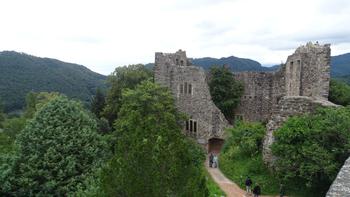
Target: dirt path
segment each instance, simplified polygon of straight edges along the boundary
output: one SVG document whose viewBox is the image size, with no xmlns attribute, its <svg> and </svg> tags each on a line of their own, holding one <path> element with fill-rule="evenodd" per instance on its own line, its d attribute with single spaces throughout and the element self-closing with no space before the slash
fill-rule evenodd
<svg viewBox="0 0 350 197">
<path fill-rule="evenodd" d="M 227 197 L 249 197 L 253 195 L 246 195 L 246 192 L 240 188 L 239 187 L 239 186 L 224 176 L 222 172 L 217 168 L 211 168 L 208 166 L 208 162 L 207 161 L 205 165 L 207 170 L 213 179 L 222 190 L 226 193 Z M 263 197 L 273 197 L 271 196 L 260 196 Z"/>
</svg>

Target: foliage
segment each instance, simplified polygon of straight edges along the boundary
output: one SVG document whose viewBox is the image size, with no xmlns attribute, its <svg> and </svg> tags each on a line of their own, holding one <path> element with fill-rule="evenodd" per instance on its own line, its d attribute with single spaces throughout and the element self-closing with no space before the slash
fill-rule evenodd
<svg viewBox="0 0 350 197">
<path fill-rule="evenodd" d="M 110 87 L 107 93 L 106 102 L 106 106 L 103 112 L 103 115 L 109 122 L 111 126 L 117 118 L 117 116 L 122 104 L 122 91 L 125 89 L 132 89 L 134 88 L 143 81 L 152 78 L 152 72 L 140 64 L 136 65 L 132 65 L 120 67 L 117 67 L 113 73 L 108 77 L 108 82 Z"/>
<path fill-rule="evenodd" d="M 350 103 L 350 85 L 349 85 L 344 82 L 335 80 L 331 80 L 330 85 L 329 100 L 334 103 L 336 104 L 343 105 L 349 105 Z"/>
<path fill-rule="evenodd" d="M 96 122 L 85 112 L 80 104 L 74 101 L 70 101 L 65 97 L 59 96 L 48 103 L 37 112 L 32 120 L 28 123 L 23 131 L 17 136 L 16 143 L 18 146 L 18 152 L 12 166 L 10 174 L 6 180 L 0 180 L 6 182 L 0 185 L 6 185 L 6 188 L 2 188 L 2 192 L 8 195 L 23 196 L 64 196 L 76 191 L 83 184 L 85 180 L 94 170 L 106 153 L 103 154 L 106 147 L 104 140 L 96 133 Z"/>
<path fill-rule="evenodd" d="M 119 117 L 115 124 L 115 134 L 116 138 L 115 153 L 102 174 L 102 190 L 109 196 L 208 196 L 205 177 L 202 168 L 204 157 L 203 151 L 193 142 L 188 140 L 182 133 L 179 121 L 182 120 L 181 116 L 176 110 L 172 95 L 168 90 L 148 81 L 144 81 L 136 89 L 124 91 L 122 99 L 123 104 L 118 115 Z"/>
<path fill-rule="evenodd" d="M 242 152 L 248 155 L 255 155 L 260 153 L 262 149 L 262 142 L 265 132 L 265 128 L 262 124 L 257 122 L 255 123 L 239 121 L 234 125 L 236 126 L 229 129 L 228 130 L 231 134 L 230 138 L 224 146 L 224 149 L 228 148 L 234 144 L 239 147 Z"/>
<path fill-rule="evenodd" d="M 0 97 L 0 132 L 1 130 L 1 129 L 3 126 L 2 122 L 5 120 L 5 114 L 3 112 L 3 107 L 2 102 Z"/>
<path fill-rule="evenodd" d="M 3 132 L 13 140 L 15 140 L 17 135 L 19 134 L 22 129 L 24 129 L 26 123 L 26 119 L 22 117 L 16 118 L 16 117 L 14 118 L 10 118 L 5 120 L 3 124 Z"/>
<path fill-rule="evenodd" d="M 49 92 L 60 92 L 72 98 L 79 99 L 86 103 L 90 102 L 90 97 L 94 94 L 97 87 L 105 87 L 105 76 L 92 72 L 84 66 L 62 62 L 58 60 L 46 58 L 41 58 L 21 53 L 10 51 L 0 52 L 0 96 L 3 100 L 6 113 L 7 112 L 24 109 L 25 103 L 25 96 L 29 91 L 38 92 L 44 91 Z"/>
<path fill-rule="evenodd" d="M 221 171 L 230 179 L 237 183 L 241 188 L 245 189 L 245 179 L 250 176 L 254 184 L 259 183 L 263 194 L 277 194 L 279 190 L 279 181 L 275 175 L 270 171 L 263 161 L 261 152 L 258 154 L 250 156 L 243 153 L 239 147 L 235 146 L 230 146 L 226 151 L 220 154 L 219 162 Z"/>
<path fill-rule="evenodd" d="M 60 94 L 56 92 L 50 92 L 52 93 L 46 92 L 38 92 L 40 93 L 29 92 L 26 96 L 26 107 L 24 117 L 28 119 L 34 118 L 33 117 L 36 111 L 40 110 L 45 104 L 59 96 Z"/>
<path fill-rule="evenodd" d="M 101 118 L 102 112 L 105 106 L 105 96 L 100 88 L 98 88 L 95 95 L 92 99 L 91 104 L 91 110 L 95 115 L 97 118 Z"/>
<path fill-rule="evenodd" d="M 228 120 L 233 120 L 234 114 L 234 109 L 239 103 L 241 97 L 243 93 L 243 87 L 242 83 L 235 80 L 230 70 L 224 67 L 211 67 L 210 72 L 210 78 L 209 85 L 210 91 L 213 101 L 216 105 L 223 113 Z"/>
<path fill-rule="evenodd" d="M 290 118 L 284 123 L 282 127 L 275 132 L 275 141 L 272 146 L 273 154 L 278 157 L 276 166 L 282 177 L 287 180 L 298 179 L 304 182 L 307 187 L 316 187 L 319 192 L 325 192 L 334 179 L 345 160 L 350 155 L 350 107 L 346 108 L 321 108 L 314 114 L 300 116 Z"/>
</svg>

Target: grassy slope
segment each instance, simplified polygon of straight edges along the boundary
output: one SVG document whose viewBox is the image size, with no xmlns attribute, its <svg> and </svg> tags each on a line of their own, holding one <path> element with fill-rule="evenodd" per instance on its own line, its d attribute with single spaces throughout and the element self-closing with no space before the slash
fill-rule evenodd
<svg viewBox="0 0 350 197">
<path fill-rule="evenodd" d="M 278 177 L 268 170 L 267 166 L 263 162 L 261 154 L 251 157 L 247 157 L 241 154 L 238 150 L 231 149 L 221 155 L 220 160 L 220 169 L 228 178 L 232 180 L 236 183 L 243 189 L 245 188 L 244 183 L 247 176 L 250 176 L 254 183 L 258 182 L 262 190 L 262 194 L 275 195 L 279 194 L 279 182 Z M 303 185 L 300 182 L 296 181 L 295 182 L 286 184 L 287 186 L 286 191 L 288 196 L 304 197 L 308 197 L 319 196 L 314 192 L 309 190 Z"/>
</svg>

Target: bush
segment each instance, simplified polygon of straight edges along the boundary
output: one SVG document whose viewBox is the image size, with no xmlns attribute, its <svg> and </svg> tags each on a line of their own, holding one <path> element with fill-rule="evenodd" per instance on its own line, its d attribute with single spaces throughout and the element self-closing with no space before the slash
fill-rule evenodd
<svg viewBox="0 0 350 197">
<path fill-rule="evenodd" d="M 260 123 L 251 123 L 239 121 L 234 127 L 227 130 L 231 133 L 231 137 L 226 141 L 228 141 L 224 147 L 224 151 L 229 147 L 230 147 L 234 144 L 238 146 L 242 152 L 248 155 L 255 155 L 259 153 L 261 151 L 262 147 L 262 142 L 265 132 L 265 127 Z"/>
<path fill-rule="evenodd" d="M 273 154 L 277 157 L 276 166 L 280 174 L 284 179 L 289 180 L 297 179 L 303 182 L 305 186 L 317 188 L 319 195 L 326 191 L 346 159 L 350 154 L 350 107 L 345 108 L 319 108 L 315 114 L 305 115 L 290 118 L 284 123 L 282 127 L 275 132 L 275 141 L 272 146 Z"/>
</svg>

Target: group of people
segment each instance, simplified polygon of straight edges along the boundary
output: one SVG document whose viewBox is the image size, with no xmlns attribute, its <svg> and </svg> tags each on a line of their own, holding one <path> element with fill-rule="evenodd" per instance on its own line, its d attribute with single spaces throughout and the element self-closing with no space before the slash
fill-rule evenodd
<svg viewBox="0 0 350 197">
<path fill-rule="evenodd" d="M 212 152 L 209 156 L 209 167 L 218 168 L 218 156 L 213 154 Z"/>
<path fill-rule="evenodd" d="M 250 177 L 248 176 L 245 182 L 246 190 L 246 192 L 249 196 L 252 192 L 251 188 L 253 183 Z M 253 193 L 254 197 L 259 197 L 259 196 L 261 193 L 261 189 L 258 183 L 256 183 L 254 188 L 253 189 Z"/>
</svg>

